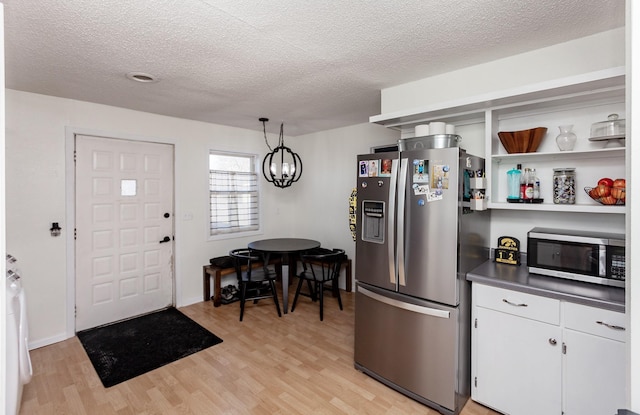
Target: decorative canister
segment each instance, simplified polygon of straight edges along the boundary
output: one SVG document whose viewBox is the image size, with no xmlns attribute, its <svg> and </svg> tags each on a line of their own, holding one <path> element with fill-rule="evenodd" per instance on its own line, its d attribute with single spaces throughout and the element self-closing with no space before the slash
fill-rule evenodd
<svg viewBox="0 0 640 415">
<path fill-rule="evenodd" d="M 554 168 L 553 181 L 553 202 L 556 204 L 575 204 L 576 189 L 575 176 L 575 168 Z"/>
</svg>

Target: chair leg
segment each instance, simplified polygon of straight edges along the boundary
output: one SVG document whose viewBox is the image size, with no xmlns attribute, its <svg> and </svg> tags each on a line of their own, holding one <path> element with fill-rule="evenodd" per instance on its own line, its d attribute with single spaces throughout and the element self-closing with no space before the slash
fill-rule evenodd
<svg viewBox="0 0 640 415">
<path fill-rule="evenodd" d="M 274 280 L 269 280 L 271 288 L 273 295 L 273 297 L 277 311 L 279 317 L 281 317 L 281 310 L 280 310 L 278 298 L 275 284 Z"/>
<path fill-rule="evenodd" d="M 298 284 L 295 292 L 294 299 L 292 303 L 291 310 L 291 312 L 293 312 L 297 303 L 298 298 L 300 293 L 301 287 L 303 283 L 303 279 L 301 278 L 299 278 Z"/>
<path fill-rule="evenodd" d="M 246 294 L 246 284 L 241 284 L 241 288 L 240 309 L 240 321 L 244 320 L 243 319 L 243 316 L 245 304 Z"/>
<path fill-rule="evenodd" d="M 315 302 L 316 300 L 316 295 L 312 284 L 310 280 L 307 280 L 307 284 L 311 299 Z"/>
<path fill-rule="evenodd" d="M 341 299 L 340 291 L 338 288 L 337 292 L 337 296 L 340 310 L 343 310 L 343 307 Z"/>
<path fill-rule="evenodd" d="M 324 296 L 323 292 L 324 290 L 323 283 L 318 281 L 316 289 L 319 300 L 320 316 L 320 321 L 323 321 L 323 300 Z"/>
</svg>

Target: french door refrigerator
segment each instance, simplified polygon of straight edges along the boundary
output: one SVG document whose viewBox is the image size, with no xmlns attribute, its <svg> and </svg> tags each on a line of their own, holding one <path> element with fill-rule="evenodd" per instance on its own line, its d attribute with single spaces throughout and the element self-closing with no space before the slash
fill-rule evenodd
<svg viewBox="0 0 640 415">
<path fill-rule="evenodd" d="M 467 154 L 464 149 L 453 147 L 367 154 L 358 156 L 356 243 L 356 288 L 354 361 L 357 369 L 410 397 L 445 414 L 458 414 L 470 394 L 470 285 L 465 278 L 465 273 L 488 259 L 489 211 L 471 211 L 471 199 L 480 195 L 470 188 L 471 179 L 484 175 L 484 159 Z"/>
</svg>

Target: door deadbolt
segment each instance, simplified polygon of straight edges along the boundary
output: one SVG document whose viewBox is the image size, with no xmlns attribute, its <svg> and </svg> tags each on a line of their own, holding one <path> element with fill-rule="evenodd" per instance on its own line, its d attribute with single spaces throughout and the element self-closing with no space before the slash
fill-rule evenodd
<svg viewBox="0 0 640 415">
<path fill-rule="evenodd" d="M 169 218 L 170 217 L 170 213 L 166 212 L 168 213 L 164 213 L 164 218 Z"/>
</svg>

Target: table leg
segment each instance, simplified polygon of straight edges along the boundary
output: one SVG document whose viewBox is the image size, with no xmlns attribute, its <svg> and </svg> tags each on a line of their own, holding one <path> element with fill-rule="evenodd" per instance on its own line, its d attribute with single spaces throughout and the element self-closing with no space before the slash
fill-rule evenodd
<svg viewBox="0 0 640 415">
<path fill-rule="evenodd" d="M 291 254 L 285 254 L 284 257 L 287 269 L 282 271 L 282 283 L 283 305 L 283 310 L 284 314 L 288 314 L 288 287 L 289 283 L 292 279 L 290 274 L 291 266 Z"/>
</svg>

